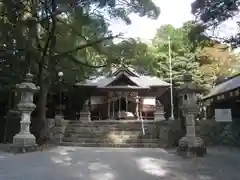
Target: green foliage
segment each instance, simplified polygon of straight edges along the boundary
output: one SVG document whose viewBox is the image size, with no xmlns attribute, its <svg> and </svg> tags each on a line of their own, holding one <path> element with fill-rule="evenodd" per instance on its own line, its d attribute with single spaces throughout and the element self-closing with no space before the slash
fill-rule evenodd
<svg viewBox="0 0 240 180">
<path fill-rule="evenodd" d="M 200 27 L 201 25 L 202 32 L 207 29 L 215 28 L 216 27 L 227 20 L 236 16 L 239 12 L 240 1 L 238 0 L 221 0 L 217 1 L 213 0 L 195 0 L 193 4 L 192 5 L 192 12 L 196 17 L 197 20 L 199 24 Z M 231 44 L 233 48 L 239 47 L 240 41 L 240 36 L 239 32 L 237 32 L 236 36 L 230 37 L 226 39 L 224 39 L 225 42 Z M 239 23 L 237 20 L 236 22 L 239 27 Z M 216 39 L 219 37 L 215 37 Z M 223 39 L 219 39 L 222 41 Z"/>
<path fill-rule="evenodd" d="M 49 78 L 55 82 L 57 71 L 64 71 L 65 79 L 70 82 L 74 79 L 82 79 L 87 77 L 94 69 L 94 67 L 105 66 L 114 63 L 116 59 L 110 54 L 108 50 L 113 43 L 111 42 L 114 37 L 108 29 L 108 24 L 105 18 L 106 15 L 114 18 L 123 20 L 127 23 L 131 23 L 127 15 L 134 13 L 156 19 L 160 11 L 151 0 L 137 0 L 129 2 L 120 0 L 116 1 L 110 0 L 85 0 L 80 2 L 75 0 L 67 1 L 60 0 L 52 1 L 45 1 L 45 4 L 40 1 L 29 2 L 27 1 L 15 1 L 3 0 L 1 3 L 1 12 L 0 23 L 1 27 L 0 34 L 1 41 L 0 52 L 0 56 L 4 59 L 1 66 L 3 76 L 10 75 L 10 72 L 14 73 L 16 77 L 20 77 L 18 71 L 11 66 L 16 66 L 20 72 L 26 72 L 29 67 L 34 74 L 43 75 L 43 79 Z M 10 84 L 16 84 L 13 80 Z M 18 67 L 24 67 L 22 70 Z"/>
<path fill-rule="evenodd" d="M 85 0 L 81 1 L 73 0 L 68 1 L 58 0 L 40 0 L 30 1 L 22 0 L 18 1 L 12 0 L 2 0 L 0 4 L 0 24 L 1 28 L 0 33 L 0 55 L 1 59 L 0 68 L 0 74 L 4 77 L 11 77 L 7 83 L 9 87 L 20 81 L 22 73 L 26 73 L 30 69 L 33 74 L 36 75 L 36 81 L 40 88 L 37 107 L 38 111 L 39 127 L 41 133 L 36 135 L 39 138 L 46 139 L 47 135 L 45 119 L 45 107 L 48 93 L 52 86 L 57 80 L 57 75 L 60 70 L 64 73 L 64 80 L 72 84 L 77 79 L 83 79 L 89 76 L 96 68 L 109 66 L 111 64 L 117 62 L 113 56 L 108 51 L 109 46 L 113 44 L 112 39 L 118 36 L 112 34 L 108 29 L 109 24 L 105 18 L 106 15 L 114 18 L 121 19 L 130 24 L 129 14 L 134 13 L 144 16 L 155 18 L 159 15 L 159 10 L 151 0 L 135 0 L 130 2 L 123 0 Z"/>
<path fill-rule="evenodd" d="M 180 28 L 175 28 L 170 25 L 165 25 L 159 28 L 155 37 L 152 44 L 154 51 L 156 61 L 153 67 L 157 70 L 154 70 L 157 76 L 163 77 L 165 80 L 169 81 L 170 64 L 169 59 L 169 44 L 170 46 L 171 57 L 172 59 L 172 68 L 173 82 L 177 85 L 181 84 L 182 75 L 187 72 L 192 74 L 194 78 L 198 79 L 198 72 L 197 72 L 199 64 L 196 60 L 196 49 L 197 49 L 196 45 L 192 43 L 189 39 L 189 33 L 193 26 L 194 26 L 193 22 L 187 22 Z M 169 43 L 169 37 L 170 39 L 170 44 Z"/>
<path fill-rule="evenodd" d="M 198 19 L 203 21 L 204 24 L 208 26 L 217 25 L 222 22 L 232 17 L 238 13 L 239 9 L 240 1 L 238 0 L 221 0 L 217 1 L 211 0 L 195 0 L 195 1 L 192 5 L 192 13 L 196 15 Z"/>
<path fill-rule="evenodd" d="M 147 45 L 139 40 L 130 39 L 111 46 L 112 55 L 122 60 L 126 66 L 132 66 L 139 72 L 145 74 L 150 74 L 155 75 L 169 82 L 170 81 L 169 52 L 169 37 L 171 37 L 171 43 L 172 73 L 173 81 L 176 86 L 180 85 L 182 82 L 182 76 L 186 73 L 190 73 L 196 83 L 208 89 L 210 89 L 214 84 L 218 76 L 228 76 L 232 75 L 232 70 L 233 66 L 237 62 L 235 56 L 229 52 L 228 48 L 224 45 L 222 45 L 217 42 L 212 40 L 205 36 L 201 35 L 196 30 L 196 34 L 193 34 L 193 29 L 197 30 L 198 24 L 193 21 L 185 22 L 181 28 L 175 28 L 170 25 L 162 25 L 157 31 L 156 35 L 153 39 L 152 43 Z"/>
</svg>

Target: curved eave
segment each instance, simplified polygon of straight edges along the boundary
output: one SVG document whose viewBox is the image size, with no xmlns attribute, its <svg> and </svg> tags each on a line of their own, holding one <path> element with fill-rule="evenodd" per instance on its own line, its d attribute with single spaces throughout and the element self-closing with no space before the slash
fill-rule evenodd
<svg viewBox="0 0 240 180">
<path fill-rule="evenodd" d="M 189 88 L 185 88 L 183 89 L 178 89 L 178 92 L 181 93 L 190 93 L 188 92 L 193 93 L 201 93 L 205 91 L 202 89 L 195 89 Z"/>
<path fill-rule="evenodd" d="M 151 88 L 167 88 L 171 86 L 170 84 L 168 85 L 150 85 Z"/>
<path fill-rule="evenodd" d="M 240 87 L 237 88 L 233 89 L 232 89 L 228 91 L 217 94 L 212 95 L 208 95 L 202 98 L 201 100 L 204 101 L 210 100 L 213 101 L 214 99 L 219 100 L 226 99 L 226 96 L 231 98 L 238 97 L 240 94 Z"/>
<path fill-rule="evenodd" d="M 212 98 L 225 94 L 230 93 L 238 89 L 240 89 L 240 72 L 239 74 L 235 74 L 237 75 L 231 77 L 227 80 L 215 86 L 203 99 L 208 99 Z"/>
<path fill-rule="evenodd" d="M 77 83 L 73 86 L 76 87 L 90 87 L 88 88 L 92 87 L 90 88 L 96 88 L 98 86 L 89 84 L 83 84 Z"/>
<path fill-rule="evenodd" d="M 147 87 L 143 87 L 131 86 L 132 87 L 128 86 L 109 86 L 105 87 L 102 87 L 98 89 L 113 90 L 148 90 L 151 88 Z"/>
</svg>

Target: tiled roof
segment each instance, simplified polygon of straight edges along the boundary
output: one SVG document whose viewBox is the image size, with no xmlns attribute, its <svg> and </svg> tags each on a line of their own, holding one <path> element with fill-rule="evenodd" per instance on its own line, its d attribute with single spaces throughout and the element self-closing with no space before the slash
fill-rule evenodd
<svg viewBox="0 0 240 180">
<path fill-rule="evenodd" d="M 170 86 L 170 84 L 162 80 L 155 76 L 131 76 L 127 74 L 125 74 L 130 80 L 140 87 L 144 88 L 148 88 L 156 86 Z M 116 76 L 109 77 L 105 76 L 100 76 L 96 78 L 91 80 L 87 80 L 83 83 L 78 83 L 75 85 L 95 86 L 101 88 L 102 88 L 110 84 L 120 76 L 122 74 L 119 74 Z"/>
<path fill-rule="evenodd" d="M 226 92 L 233 90 L 240 87 L 240 74 L 237 75 L 222 83 L 215 86 L 208 95 L 203 98 L 204 99 L 206 99 L 223 93 Z"/>
</svg>

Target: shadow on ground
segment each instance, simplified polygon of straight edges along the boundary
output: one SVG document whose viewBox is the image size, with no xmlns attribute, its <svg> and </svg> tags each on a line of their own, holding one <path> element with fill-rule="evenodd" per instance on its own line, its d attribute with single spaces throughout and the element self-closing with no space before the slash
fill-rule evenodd
<svg viewBox="0 0 240 180">
<path fill-rule="evenodd" d="M 162 149 L 147 149 L 107 148 L 87 148 L 65 147 L 58 147 L 46 152 L 40 152 L 18 155 L 7 155 L 6 157 L 0 158 L 0 179 L 8 180 L 13 179 L 24 180 L 27 178 L 37 180 L 43 179 L 48 180 L 132 180 L 196 180 L 236 180 L 240 179 L 237 170 L 240 166 L 240 155 L 236 149 L 236 151 L 232 151 L 224 149 L 217 149 L 209 150 L 209 155 L 204 158 L 184 159 L 175 155 L 174 151 L 166 151 Z"/>
</svg>

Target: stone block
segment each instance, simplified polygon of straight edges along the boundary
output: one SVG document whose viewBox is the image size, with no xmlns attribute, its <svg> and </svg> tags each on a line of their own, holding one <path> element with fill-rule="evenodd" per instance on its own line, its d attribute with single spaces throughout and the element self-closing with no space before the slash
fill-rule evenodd
<svg viewBox="0 0 240 180">
<path fill-rule="evenodd" d="M 62 116 L 55 116 L 55 126 L 63 126 L 64 124 L 64 120 Z"/>
<path fill-rule="evenodd" d="M 24 153 L 37 151 L 39 149 L 36 143 L 35 145 L 27 146 L 19 146 L 11 145 L 10 148 L 10 152 L 15 153 Z"/>
<path fill-rule="evenodd" d="M 60 126 L 56 126 L 52 128 L 52 132 L 55 134 L 63 134 L 65 131 L 65 127 Z"/>
<path fill-rule="evenodd" d="M 195 127 L 196 126 L 187 126 L 186 129 L 187 134 L 185 135 L 189 136 L 193 136 L 191 135 L 196 136 Z"/>
<path fill-rule="evenodd" d="M 195 119 L 187 118 L 186 119 L 186 126 L 190 125 L 191 126 L 195 126 L 196 124 Z"/>
<path fill-rule="evenodd" d="M 48 123 L 48 127 L 51 128 L 55 126 L 55 119 L 47 119 Z"/>
<path fill-rule="evenodd" d="M 29 133 L 30 134 L 22 134 L 18 133 L 20 134 L 16 134 L 13 139 L 13 146 L 31 146 L 36 144 L 35 136 L 34 135 Z"/>
<path fill-rule="evenodd" d="M 154 120 L 157 121 L 164 121 L 165 120 L 164 113 L 165 112 L 160 111 L 156 111 L 154 114 Z"/>
<path fill-rule="evenodd" d="M 86 111 L 82 111 L 81 113 L 80 111 L 80 116 L 79 120 L 82 122 L 90 122 L 91 120 L 91 115 L 90 117 L 91 113 L 87 111 L 85 112 Z"/>
<path fill-rule="evenodd" d="M 58 144 L 59 143 L 61 143 L 64 136 L 63 134 L 55 134 L 52 138 L 52 140 L 51 141 Z"/>
</svg>

